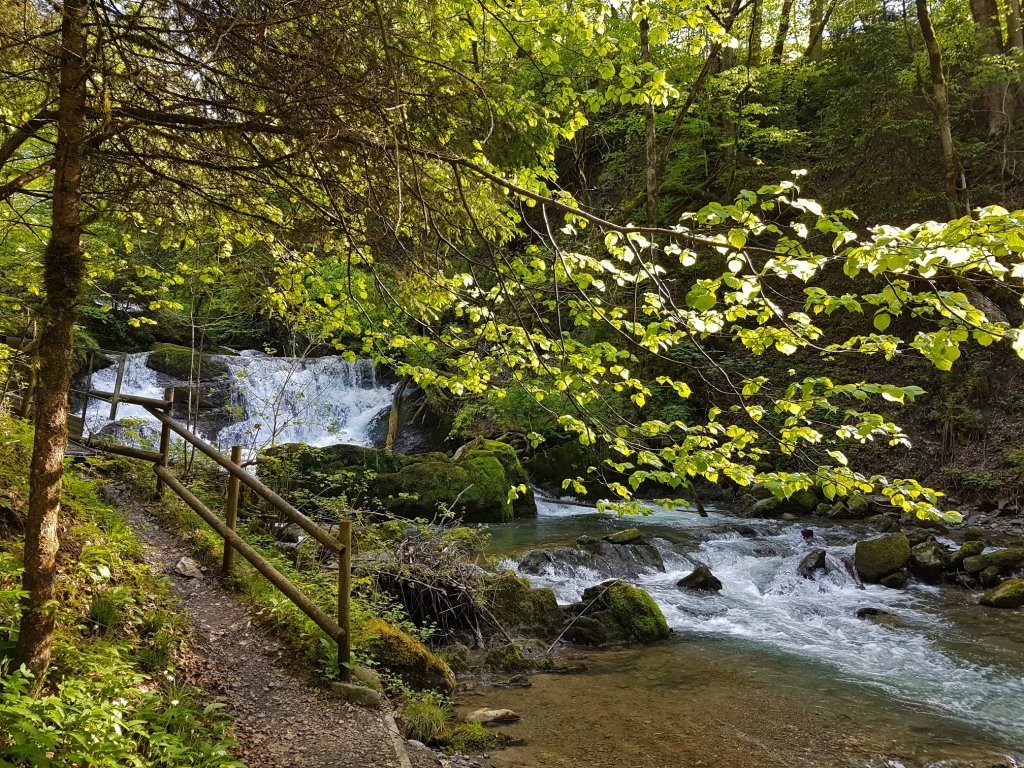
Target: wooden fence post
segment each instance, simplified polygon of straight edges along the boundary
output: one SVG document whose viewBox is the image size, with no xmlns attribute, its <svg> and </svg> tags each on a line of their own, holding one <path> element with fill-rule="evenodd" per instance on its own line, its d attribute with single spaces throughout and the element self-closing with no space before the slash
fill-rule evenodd
<svg viewBox="0 0 1024 768">
<path fill-rule="evenodd" d="M 226 512 L 225 521 L 228 528 L 235 531 L 240 497 L 240 482 L 237 477 L 229 473 Z M 224 544 L 222 571 L 226 577 L 232 573 L 234 549 L 226 538 Z M 241 465 L 242 455 L 242 446 L 233 446 L 231 452 L 231 462 L 237 465 Z"/>
<path fill-rule="evenodd" d="M 126 353 L 121 353 L 118 359 L 118 369 L 113 394 L 110 401 L 111 404 L 108 421 L 112 421 L 116 420 L 119 399 L 121 391 L 126 364 Z"/>
<path fill-rule="evenodd" d="M 339 520 L 339 537 L 342 549 L 339 555 L 338 570 L 338 623 L 344 634 L 338 639 L 338 652 L 339 676 L 341 680 L 348 681 L 350 674 L 349 664 L 351 657 L 350 611 L 351 574 L 352 525 L 350 520 Z"/>
<path fill-rule="evenodd" d="M 161 456 L 161 466 L 166 469 L 169 465 L 170 432 L 171 432 L 169 425 L 164 423 L 162 427 L 159 449 Z M 169 418 L 172 414 L 174 397 L 175 391 L 173 387 L 165 388 L 164 397 L 166 404 L 163 409 L 165 413 Z M 156 489 L 156 493 L 158 497 L 162 496 L 163 486 L 164 485 L 158 474 Z"/>
</svg>

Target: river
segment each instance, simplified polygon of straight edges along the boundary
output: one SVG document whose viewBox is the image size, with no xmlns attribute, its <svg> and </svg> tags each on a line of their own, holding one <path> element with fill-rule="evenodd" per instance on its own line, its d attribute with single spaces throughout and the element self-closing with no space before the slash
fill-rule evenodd
<svg viewBox="0 0 1024 768">
<path fill-rule="evenodd" d="M 510 707 L 523 714 L 523 721 L 504 730 L 524 742 L 493 754 L 494 766 L 631 766 L 635 768 L 763 766 L 1024 766 L 1024 612 L 988 609 L 975 605 L 976 595 L 959 590 L 916 585 L 902 591 L 869 585 L 863 590 L 838 562 L 868 530 L 860 526 L 737 519 L 715 511 L 707 519 L 685 510 L 661 510 L 644 517 L 621 519 L 578 506 L 541 502 L 538 519 L 491 527 L 491 549 L 515 568 L 518 554 L 533 547 L 570 544 L 579 534 L 602 535 L 624 527 L 639 526 L 661 551 L 667 571 L 642 574 L 633 581 L 653 594 L 676 633 L 673 640 L 652 646 L 583 652 L 587 672 L 574 675 L 535 675 L 530 688 L 514 689 L 481 686 L 461 695 L 462 712 L 482 707 Z M 562 602 L 576 601 L 583 590 L 606 576 L 554 565 L 531 582 L 553 588 Z M 698 561 L 706 563 L 724 584 L 720 595 L 687 592 L 674 586 Z M 813 545 L 827 548 L 832 571 L 809 581 L 797 575 L 797 565 Z M 891 624 L 855 618 L 860 607 L 878 607 L 897 617 Z M 806 526 L 815 531 L 810 544 L 802 534 Z"/>
</svg>

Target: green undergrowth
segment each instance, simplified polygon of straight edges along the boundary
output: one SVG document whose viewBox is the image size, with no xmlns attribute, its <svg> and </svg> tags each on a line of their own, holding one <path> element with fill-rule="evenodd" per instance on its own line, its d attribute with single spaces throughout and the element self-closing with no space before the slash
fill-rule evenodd
<svg viewBox="0 0 1024 768">
<path fill-rule="evenodd" d="M 400 713 L 400 727 L 405 738 L 444 749 L 451 754 L 478 753 L 501 746 L 507 740 L 502 734 L 490 731 L 477 721 L 458 722 L 452 702 L 448 698 L 433 692 L 409 693 L 405 698 Z"/>
<path fill-rule="evenodd" d="M 32 429 L 26 424 L 0 413 L 0 766 L 107 768 L 115 766 L 226 768 L 244 765 L 230 756 L 234 747 L 227 718 L 196 689 L 182 681 L 178 661 L 185 632 L 170 585 L 143 562 L 141 546 L 122 518 L 99 496 L 95 468 L 87 465 L 66 471 L 62 508 L 61 543 L 53 661 L 44 680 L 35 680 L 23 669 L 14 669 L 11 656 L 17 637 L 21 574 L 22 528 L 28 495 L 27 471 Z"/>
</svg>

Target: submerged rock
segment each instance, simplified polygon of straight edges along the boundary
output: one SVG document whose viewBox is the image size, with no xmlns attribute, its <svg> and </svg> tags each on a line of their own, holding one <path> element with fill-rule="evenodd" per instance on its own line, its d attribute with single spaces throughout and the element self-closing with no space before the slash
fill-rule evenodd
<svg viewBox="0 0 1024 768">
<path fill-rule="evenodd" d="M 723 586 L 720 580 L 714 576 L 710 569 L 705 565 L 700 565 L 691 573 L 677 582 L 677 587 L 696 591 L 713 592 L 719 592 Z"/>
<path fill-rule="evenodd" d="M 884 624 L 890 626 L 901 626 L 902 624 L 900 617 L 888 611 L 875 607 L 864 607 L 856 610 L 855 614 L 857 618 L 879 624 Z"/>
<path fill-rule="evenodd" d="M 372 618 L 359 628 L 354 637 L 356 649 L 370 656 L 383 668 L 395 673 L 413 688 L 438 690 L 446 692 L 453 691 L 456 683 L 455 676 L 447 664 L 434 654 L 420 641 L 408 633 L 378 618 Z"/>
<path fill-rule="evenodd" d="M 813 579 L 815 573 L 819 571 L 827 573 L 828 571 L 826 550 L 821 548 L 817 548 L 810 551 L 801 561 L 797 569 L 799 575 L 805 579 Z"/>
<path fill-rule="evenodd" d="M 600 645 L 612 642 L 651 642 L 667 638 L 671 635 L 671 631 L 660 608 L 651 596 L 643 590 L 619 580 L 611 580 L 584 590 L 581 601 L 566 608 L 567 612 L 576 616 L 563 636 L 569 641 L 587 645 Z"/>
<path fill-rule="evenodd" d="M 883 536 L 858 542 L 855 549 L 855 566 L 863 581 L 873 583 L 881 583 L 883 578 L 897 572 L 907 564 L 911 556 L 910 540 L 904 535 L 896 534 Z"/>
<path fill-rule="evenodd" d="M 1015 608 L 1024 607 L 1024 578 L 1012 578 L 1004 581 L 1000 584 L 982 595 L 979 601 L 982 605 L 999 608 Z"/>
</svg>

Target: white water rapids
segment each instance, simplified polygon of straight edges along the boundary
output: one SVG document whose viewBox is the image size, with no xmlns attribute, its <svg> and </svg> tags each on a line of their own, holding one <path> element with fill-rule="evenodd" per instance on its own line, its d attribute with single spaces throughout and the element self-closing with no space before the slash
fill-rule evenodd
<svg viewBox="0 0 1024 768">
<path fill-rule="evenodd" d="M 223 448 L 238 444 L 254 450 L 274 444 L 297 442 L 320 446 L 336 443 L 371 444 L 370 427 L 375 418 L 392 404 L 393 387 L 378 385 L 375 368 L 371 360 L 347 362 L 336 356 L 303 359 L 274 357 L 248 350 L 237 356 L 222 356 L 229 369 L 230 406 L 226 409 L 228 425 L 209 435 Z M 149 352 L 127 355 L 121 392 L 160 399 L 166 386 L 183 383 L 146 367 Z M 86 415 L 87 430 L 93 435 L 109 423 L 109 403 L 92 399 Z M 117 420 L 132 419 L 148 427 L 158 424 L 143 407 L 119 404 Z M 94 372 L 92 379 L 93 389 L 112 391 L 116 383 L 117 365 Z"/>
<path fill-rule="evenodd" d="M 685 510 L 660 510 L 647 517 L 600 521 L 589 508 L 540 501 L 539 538 L 575 536 L 588 524 L 602 527 L 597 534 L 636 525 L 646 532 L 663 556 L 666 572 L 646 572 L 631 581 L 646 589 L 658 603 L 672 628 L 684 637 L 705 636 L 725 638 L 743 647 L 805 660 L 840 680 L 869 686 L 914 707 L 1002 734 L 1024 751 L 1024 649 L 1017 640 L 1015 651 L 1000 657 L 1000 649 L 984 649 L 985 638 L 970 637 L 965 627 L 954 624 L 937 588 L 919 586 L 903 591 L 869 584 L 862 590 L 838 558 L 852 555 L 856 536 L 836 525 L 813 525 L 813 542 L 805 542 L 801 532 L 805 525 L 765 520 L 739 520 L 712 511 L 707 519 Z M 583 590 L 610 577 L 585 568 L 574 568 L 557 561 L 539 575 L 525 574 L 535 586 L 551 586 L 562 603 L 579 601 Z M 678 589 L 676 582 L 693 570 L 695 562 L 706 563 L 724 585 L 719 595 Z M 808 581 L 796 572 L 801 559 L 814 547 L 826 547 L 831 571 Z M 893 626 L 856 618 L 857 608 L 877 607 L 898 616 L 899 625 Z M 745 537 L 734 531 L 739 525 L 756 530 Z M 983 617 L 989 608 L 971 607 Z"/>
</svg>

